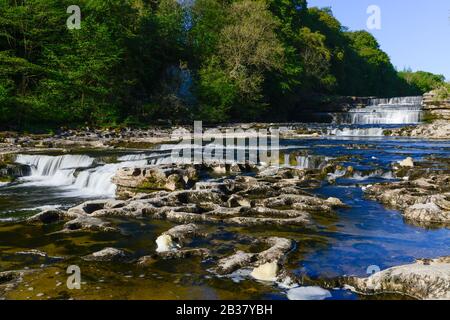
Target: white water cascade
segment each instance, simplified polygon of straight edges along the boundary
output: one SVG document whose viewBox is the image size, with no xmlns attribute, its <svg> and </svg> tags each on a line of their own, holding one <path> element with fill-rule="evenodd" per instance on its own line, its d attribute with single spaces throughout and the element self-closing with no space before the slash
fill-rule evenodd
<svg viewBox="0 0 450 320">
<path fill-rule="evenodd" d="M 383 128 L 376 127 L 370 128 L 350 128 L 346 127 L 348 128 L 336 128 L 328 129 L 327 134 L 332 136 L 349 137 L 378 137 L 383 136 Z"/>
<path fill-rule="evenodd" d="M 85 155 L 70 155 L 56 156 L 34 155 L 18 155 L 16 159 L 17 163 L 27 165 L 31 167 L 31 175 L 27 177 L 23 177 L 24 185 L 35 186 L 53 186 L 60 187 L 69 193 L 66 194 L 75 196 L 80 195 L 91 196 L 114 196 L 116 187 L 111 181 L 118 168 L 147 165 L 147 160 L 131 161 L 125 161 L 116 163 L 95 165 L 95 159 Z"/>
<path fill-rule="evenodd" d="M 327 163 L 327 162 L 330 158 L 326 157 L 310 155 L 306 156 L 300 156 L 296 157 L 297 164 L 296 168 L 303 169 L 317 169 L 321 167 L 323 165 Z"/>
<path fill-rule="evenodd" d="M 417 97 L 401 97 L 385 99 L 371 99 L 368 106 L 361 108 L 350 109 L 343 122 L 353 124 L 408 124 L 419 123 L 420 121 L 422 109 L 422 96 Z"/>
<path fill-rule="evenodd" d="M 31 170 L 31 175 L 23 179 L 37 185 L 46 185 L 55 186 L 68 185 L 73 182 L 75 171 L 80 168 L 87 168 L 93 165 L 94 159 L 85 155 L 68 155 L 58 156 L 36 155 L 21 155 L 19 154 L 16 159 L 16 162 L 22 164 L 30 166 Z"/>
</svg>

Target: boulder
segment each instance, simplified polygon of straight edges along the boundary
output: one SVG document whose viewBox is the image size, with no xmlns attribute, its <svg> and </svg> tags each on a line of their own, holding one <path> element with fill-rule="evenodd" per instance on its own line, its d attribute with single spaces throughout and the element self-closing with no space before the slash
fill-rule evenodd
<svg viewBox="0 0 450 320">
<path fill-rule="evenodd" d="M 393 267 L 374 274 L 367 278 L 350 278 L 347 283 L 352 287 L 354 291 L 364 294 L 397 293 L 413 297 L 417 299 L 430 299 L 435 300 L 437 299 L 450 300 L 450 257 L 444 257 L 435 259 L 426 259 L 418 260 L 411 264 Z"/>
<path fill-rule="evenodd" d="M 88 261 L 92 261 L 107 262 L 105 261 L 114 262 L 122 262 L 126 260 L 127 259 L 127 255 L 125 251 L 118 249 L 110 247 L 101 250 L 93 253 L 89 255 L 83 257 L 84 260 Z"/>
<path fill-rule="evenodd" d="M 173 168 L 168 166 L 162 167 L 158 167 L 148 166 L 150 167 L 134 168 L 122 168 L 118 170 L 112 180 L 117 186 L 117 196 L 123 198 L 128 198 L 139 193 L 146 193 L 163 190 L 168 191 L 172 191 L 189 188 L 197 181 L 197 171 L 191 166 L 181 166 Z"/>
<path fill-rule="evenodd" d="M 414 167 L 414 163 L 412 158 L 411 157 L 407 157 L 407 158 L 399 162 L 399 165 L 402 167 L 412 167 L 410 168 Z"/>
<path fill-rule="evenodd" d="M 167 234 L 162 234 L 164 235 L 159 236 L 156 240 L 157 247 L 156 252 L 161 253 L 176 250 L 178 247 L 174 242 L 171 236 Z"/>
<path fill-rule="evenodd" d="M 251 271 L 251 276 L 257 280 L 264 281 L 275 281 L 277 278 L 278 269 L 278 265 L 276 261 L 272 261 L 274 262 L 268 262 L 257 267 L 253 269 L 252 273 Z"/>
<path fill-rule="evenodd" d="M 25 220 L 29 223 L 37 223 L 48 224 L 64 220 L 66 219 L 66 216 L 64 211 L 56 209 L 51 209 L 49 210 L 45 210 L 37 214 L 30 217 Z"/>
<path fill-rule="evenodd" d="M 114 227 L 112 227 L 110 223 L 95 217 L 85 216 L 80 216 L 68 222 L 64 226 L 63 232 L 79 231 L 80 230 L 91 231 L 112 232 L 119 231 Z"/>
<path fill-rule="evenodd" d="M 390 207 L 401 210 L 404 216 L 409 220 L 419 223 L 423 226 L 437 224 L 447 225 L 450 224 L 450 177 L 447 173 L 436 176 L 422 177 L 417 179 L 404 181 L 375 184 L 365 188 L 365 193 L 369 198 L 377 200 Z"/>
</svg>

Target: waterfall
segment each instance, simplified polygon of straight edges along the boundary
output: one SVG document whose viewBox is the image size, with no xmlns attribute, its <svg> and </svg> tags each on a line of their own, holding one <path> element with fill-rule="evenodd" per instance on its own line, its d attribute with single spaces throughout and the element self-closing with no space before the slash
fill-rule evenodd
<svg viewBox="0 0 450 320">
<path fill-rule="evenodd" d="M 308 156 L 298 156 L 297 159 L 297 167 L 301 169 L 309 169 L 311 164 L 310 159 L 312 159 Z"/>
<path fill-rule="evenodd" d="M 379 128 L 375 127 L 371 128 L 350 128 L 346 127 L 348 128 L 340 128 L 328 129 L 327 134 L 328 135 L 347 137 L 374 137 L 383 136 L 383 128 Z"/>
<path fill-rule="evenodd" d="M 421 96 L 411 96 L 409 97 L 404 97 L 384 98 L 380 98 L 370 99 L 369 101 L 369 105 L 373 106 L 382 105 L 420 105 L 422 104 L 423 97 Z"/>
<path fill-rule="evenodd" d="M 74 189 L 75 193 L 78 193 L 86 195 L 96 195 L 113 196 L 115 195 L 116 187 L 111 181 L 116 172 L 119 168 L 141 166 L 147 165 L 147 160 L 141 160 L 137 161 L 128 161 L 110 164 L 106 164 L 95 168 L 82 171 L 78 174 L 70 188 Z"/>
<path fill-rule="evenodd" d="M 80 168 L 86 168 L 92 166 L 94 162 L 94 159 L 88 156 L 82 155 L 69 155 L 57 156 L 35 155 L 23 155 L 19 154 L 16 159 L 16 162 L 24 165 L 28 165 L 31 169 L 31 175 L 27 177 L 21 178 L 24 180 L 29 181 L 37 185 L 46 185 L 57 186 L 68 185 L 73 182 L 75 171 Z"/>
<path fill-rule="evenodd" d="M 304 155 L 300 156 L 295 156 L 296 164 L 292 166 L 298 169 L 316 169 L 320 168 L 327 163 L 330 159 L 329 157 L 326 157 L 314 155 Z M 289 162 L 289 154 L 285 155 L 284 165 L 291 166 Z"/>
<path fill-rule="evenodd" d="M 119 168 L 125 167 L 142 166 L 147 164 L 147 160 L 129 161 L 125 161 L 116 163 L 95 165 L 95 159 L 88 156 L 81 155 L 48 156 L 44 155 L 18 155 L 15 162 L 30 166 L 31 172 L 31 176 L 20 178 L 24 182 L 23 186 L 57 186 L 68 192 L 67 195 L 74 196 L 80 195 L 89 196 L 114 196 L 116 187 L 111 181 L 111 179 Z"/>
<path fill-rule="evenodd" d="M 422 96 L 418 97 L 403 97 L 380 99 L 372 99 L 369 101 L 369 105 L 363 108 L 354 108 L 349 110 L 348 114 L 344 117 L 344 122 L 354 124 L 411 124 L 420 122 L 422 109 Z"/>
<path fill-rule="evenodd" d="M 138 161 L 142 160 L 147 159 L 153 156 L 153 154 L 140 153 L 136 153 L 134 154 L 130 154 L 121 156 L 116 159 L 119 161 Z"/>
</svg>

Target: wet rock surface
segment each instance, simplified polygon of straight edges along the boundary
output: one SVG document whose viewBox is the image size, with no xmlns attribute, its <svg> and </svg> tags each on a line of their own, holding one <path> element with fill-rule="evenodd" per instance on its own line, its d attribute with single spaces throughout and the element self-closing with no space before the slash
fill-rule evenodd
<svg viewBox="0 0 450 320">
<path fill-rule="evenodd" d="M 0 272 L 0 300 L 2 300 L 5 294 L 6 294 L 10 291 L 14 290 L 23 280 L 24 275 L 34 272 L 30 270 L 11 270 L 13 271 L 8 271 Z"/>
<path fill-rule="evenodd" d="M 126 261 L 128 257 L 127 258 L 128 255 L 125 251 L 118 249 L 110 247 L 101 250 L 93 253 L 89 255 L 83 257 L 83 259 L 88 261 L 111 262 L 122 262 Z"/>
<path fill-rule="evenodd" d="M 66 213 L 62 210 L 52 209 L 48 209 L 50 210 L 45 210 L 31 217 L 27 218 L 26 222 L 33 224 L 48 224 L 53 223 L 67 219 L 66 218 Z"/>
<path fill-rule="evenodd" d="M 410 126 L 386 131 L 387 135 L 392 136 L 413 137 L 417 138 L 438 139 L 448 139 L 450 136 L 450 121 L 446 120 L 437 120 L 432 123 L 426 124 L 422 124 L 415 126 Z"/>
<path fill-rule="evenodd" d="M 366 188 L 365 192 L 368 197 L 376 200 L 390 207 L 401 210 L 405 218 L 414 222 L 425 225 L 442 224 L 448 226 L 450 223 L 450 175 L 446 174 L 440 174 L 438 175 L 431 175 L 411 180 L 388 183 L 375 184 Z"/>
<path fill-rule="evenodd" d="M 22 253 L 11 250 L 3 264 L 11 271 L 22 267 L 14 265 L 19 256 L 33 262 L 40 272 L 51 279 L 51 287 L 55 287 L 52 266 L 61 259 L 51 259 L 60 255 L 70 263 L 80 263 L 92 273 L 111 269 L 120 270 L 121 284 L 125 287 L 135 279 L 138 287 L 141 276 L 152 278 L 151 286 L 162 278 L 159 284 L 169 283 L 167 292 L 178 291 L 181 284 L 190 289 L 202 286 L 219 290 L 223 283 L 217 285 L 218 279 L 246 278 L 239 288 L 247 288 L 249 292 L 262 283 L 266 288 L 260 292 L 268 292 L 270 287 L 295 288 L 286 294 L 290 298 L 301 296 L 319 296 L 328 297 L 329 293 L 301 285 L 321 286 L 330 289 L 334 288 L 319 280 L 306 278 L 303 273 L 311 264 L 312 259 L 323 261 L 319 254 L 325 250 L 333 250 L 328 235 L 339 230 L 342 238 L 357 229 L 371 228 L 358 220 L 351 229 L 339 229 L 354 212 L 340 211 L 336 215 L 336 210 L 360 204 L 350 201 L 345 192 L 318 196 L 317 188 L 321 186 L 361 190 L 361 186 L 365 189 L 367 197 L 401 211 L 409 223 L 426 228 L 448 226 L 449 192 L 448 164 L 444 161 L 425 163 L 415 156 L 396 149 L 401 155 L 392 167 L 369 168 L 355 165 L 357 156 L 348 157 L 339 152 L 330 156 L 319 155 L 309 156 L 304 151 L 298 151 L 286 161 L 293 167 L 275 168 L 259 165 L 226 165 L 218 163 L 199 165 L 151 165 L 119 169 L 114 178 L 117 199 L 82 200 L 60 209 L 47 209 L 29 218 L 20 226 L 25 247 L 43 249 L 35 251 L 22 249 Z M 367 261 L 366 248 L 376 249 L 373 258 L 386 252 L 374 245 L 357 241 L 350 245 L 351 250 L 360 252 Z M 102 148 L 121 148 L 120 138 L 101 134 Z M 283 132 L 287 136 L 318 136 L 321 132 L 313 130 L 302 131 L 298 128 Z M 431 298 L 406 285 L 395 291 L 401 295 L 408 294 L 416 298 Z M 391 292 L 386 285 L 364 289 L 364 283 L 356 291 L 368 294 Z M 370 146 L 355 141 L 345 147 L 363 153 Z M 11 224 L 4 227 L 4 238 L 10 241 L 17 225 Z M 434 286 L 433 277 L 411 278 Z M 84 137 L 78 135 L 73 141 L 88 141 L 95 138 L 89 134 Z M 42 236 L 35 245 L 27 237 L 33 237 L 36 231 Z M 103 286 L 101 281 L 84 292 L 94 291 Z M 360 182 L 367 177 L 375 179 L 369 186 Z M 135 142 L 151 141 L 145 136 L 136 136 Z M 301 170 L 297 155 L 307 160 Z M 333 148 L 332 143 L 327 141 L 320 148 Z M 372 164 L 381 155 L 373 152 Z M 59 292 L 56 297 L 64 299 L 69 296 Z M 433 297 L 443 298 L 438 289 Z M 192 275 L 190 269 L 197 269 L 198 275 Z M 356 231 L 355 238 L 365 238 Z M 117 144 L 110 144 L 111 139 L 117 139 Z M 336 236 L 335 241 L 347 241 Z M 391 283 L 395 280 L 377 280 Z M 128 274 L 128 268 L 136 273 Z M 174 275 L 180 271 L 184 276 Z M 376 183 L 382 178 L 385 183 Z M 50 268 L 53 274 L 46 275 Z M 103 298 L 111 297 L 101 293 Z M 233 287 L 230 292 L 237 293 Z"/>
<path fill-rule="evenodd" d="M 312 185 L 320 183 L 320 178 L 327 174 L 320 169 L 307 171 L 293 168 L 257 168 L 246 165 L 232 171 L 240 173 L 209 181 L 202 181 L 197 184 L 196 177 L 202 174 L 202 170 L 212 171 L 210 167 L 203 167 L 182 165 L 169 167 L 148 167 L 119 170 L 114 179 L 124 187 L 131 189 L 140 189 L 139 193 L 134 191 L 128 197 L 119 189 L 122 200 L 105 199 L 101 200 L 89 200 L 67 210 L 45 210 L 27 219 L 28 224 L 54 224 L 63 223 L 61 232 L 67 233 L 74 232 L 119 232 L 119 228 L 110 220 L 118 218 L 143 218 L 167 221 L 179 224 L 161 233 L 155 240 L 157 246 L 155 253 L 131 259 L 130 254 L 122 250 L 111 247 L 83 256 L 84 261 L 97 262 L 132 262 L 141 267 L 148 267 L 161 260 L 180 259 L 196 257 L 203 260 L 208 259 L 212 265 L 210 272 L 219 275 L 228 275 L 241 269 L 248 270 L 251 279 L 269 282 L 285 282 L 288 274 L 285 269 L 285 260 L 289 253 L 295 249 L 295 241 L 281 237 L 257 237 L 239 236 L 215 248 L 213 244 L 223 238 L 221 228 L 240 227 L 277 226 L 281 228 L 300 227 L 314 227 L 312 216 L 333 215 L 335 209 L 345 207 L 340 200 L 332 197 L 324 198 L 316 196 L 306 190 Z M 248 252 L 237 249 L 230 256 L 222 253 L 223 248 L 240 247 L 240 243 L 260 248 L 256 251 Z M 167 187 L 167 183 L 174 174 L 184 183 L 180 191 Z M 157 184 L 146 190 L 135 187 L 150 178 Z M 217 231 L 205 232 L 212 226 L 217 226 Z M 231 166 L 225 170 L 230 172 Z M 163 186 L 162 190 L 156 190 Z"/>
<path fill-rule="evenodd" d="M 84 219 L 93 226 L 99 224 L 86 218 L 117 216 L 145 216 L 180 223 L 200 222 L 209 223 L 247 226 L 266 225 L 309 225 L 311 213 L 330 213 L 335 208 L 344 207 L 338 199 L 322 199 L 309 193 L 301 187 L 315 179 L 308 175 L 302 170 L 282 168 L 273 176 L 239 176 L 210 184 L 203 183 L 199 189 L 194 185 L 190 189 L 174 191 L 158 191 L 139 194 L 130 199 L 113 204 L 108 200 L 94 202 L 90 201 L 68 210 L 66 215 L 78 217 L 76 222 L 69 222 L 65 225 L 85 226 Z M 159 182 L 167 179 L 167 175 L 163 175 L 160 170 L 146 169 L 132 169 L 126 172 L 138 172 L 140 177 L 143 170 L 151 173 L 145 174 L 152 177 L 161 175 Z M 188 167 L 184 172 L 190 169 L 195 177 L 194 169 Z M 122 177 L 123 171 L 118 176 Z"/>
<path fill-rule="evenodd" d="M 111 223 L 107 222 L 95 217 L 87 216 L 80 216 L 76 218 L 65 223 L 64 228 L 62 232 L 90 231 L 97 232 L 95 231 L 106 232 L 114 232 L 119 230 L 111 225 Z"/>
<path fill-rule="evenodd" d="M 198 180 L 197 171 L 192 166 L 178 167 L 174 168 L 170 166 L 161 166 L 159 167 L 135 168 L 125 168 L 119 169 L 112 180 L 117 186 L 116 196 L 120 198 L 128 198 L 138 193 L 164 190 L 167 191 L 172 191 L 189 188 L 191 186 Z"/>
<path fill-rule="evenodd" d="M 450 300 L 450 257 L 443 257 L 435 259 L 421 259 L 411 264 L 393 267 L 379 272 L 367 278 L 352 278 L 347 282 L 355 291 L 366 294 L 397 293 L 407 295 L 417 299 L 441 299 Z"/>
<path fill-rule="evenodd" d="M 138 129 L 122 128 L 100 129 L 87 128 L 75 130 L 71 129 L 66 130 L 62 129 L 53 134 L 21 134 L 14 132 L 5 132 L 0 140 L 0 152 L 35 151 L 50 149 L 57 150 L 84 148 L 142 148 L 154 146 L 155 144 L 167 141 L 171 141 L 171 133 L 177 128 L 165 127 L 156 127 L 151 129 Z"/>
</svg>

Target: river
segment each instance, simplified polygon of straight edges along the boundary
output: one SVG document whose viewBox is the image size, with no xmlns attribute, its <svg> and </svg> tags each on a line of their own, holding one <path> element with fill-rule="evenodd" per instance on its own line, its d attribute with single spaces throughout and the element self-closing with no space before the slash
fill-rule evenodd
<svg viewBox="0 0 450 320">
<path fill-rule="evenodd" d="M 68 259 L 82 265 L 83 275 L 82 290 L 71 291 L 65 288 L 65 269 L 69 262 L 58 260 L 59 256 L 78 257 L 109 246 L 125 248 L 137 256 L 154 252 L 156 236 L 174 225 L 172 223 L 145 219 L 115 219 L 122 231 L 121 235 L 85 233 L 67 234 L 56 233 L 58 226 L 53 225 L 36 228 L 23 223 L 24 219 L 46 208 L 66 209 L 89 199 L 114 198 L 115 186 L 110 180 L 118 168 L 163 163 L 169 151 L 166 145 L 153 150 L 107 151 L 95 151 L 71 154 L 18 154 L 15 162 L 31 166 L 31 175 L 20 179 L 16 183 L 0 186 L 0 271 L 18 269 L 44 267 L 38 276 L 33 276 L 27 285 L 13 292 L 8 298 L 36 298 L 36 293 L 45 292 L 44 297 L 56 298 L 135 299 L 181 298 L 232 299 L 287 299 L 288 290 L 272 284 L 258 283 L 238 274 L 227 277 L 218 277 L 208 272 L 211 262 L 192 259 L 177 261 L 159 261 L 144 271 L 134 266 L 117 264 L 108 266 L 80 261 L 75 258 Z M 376 110 L 358 110 L 350 113 L 351 124 L 329 125 L 311 124 L 311 127 L 321 127 L 325 133 L 322 137 L 283 139 L 279 150 L 297 155 L 296 167 L 315 168 L 328 159 L 346 155 L 347 160 L 342 162 L 343 167 L 351 166 L 354 170 L 351 177 L 343 177 L 341 172 L 333 172 L 333 179 L 310 191 L 316 194 L 340 199 L 349 207 L 337 210 L 337 216 L 315 216 L 315 228 L 294 227 L 286 229 L 273 227 L 270 234 L 295 239 L 298 248 L 288 259 L 289 268 L 312 278 L 329 278 L 346 275 L 364 276 L 374 271 L 411 262 L 416 258 L 433 258 L 450 254 L 450 230 L 446 228 L 425 228 L 413 225 L 404 220 L 400 212 L 386 208 L 381 204 L 364 198 L 363 187 L 373 183 L 394 180 L 390 165 L 411 156 L 415 162 L 427 161 L 433 164 L 433 159 L 450 158 L 450 140 L 429 141 L 416 139 L 387 137 L 382 135 L 384 129 L 420 120 L 415 109 L 399 120 L 399 109 L 405 108 L 396 106 L 392 115 L 383 110 L 385 123 L 381 125 Z M 223 230 L 223 239 L 232 238 L 235 232 L 258 236 L 267 234 L 267 228 L 236 228 Z M 331 290 L 329 299 L 357 299 L 362 297 L 343 289 Z M 49 257 L 17 255 L 18 251 L 37 249 L 47 252 Z M 400 103 L 395 101 L 377 101 L 378 105 Z"/>
</svg>

